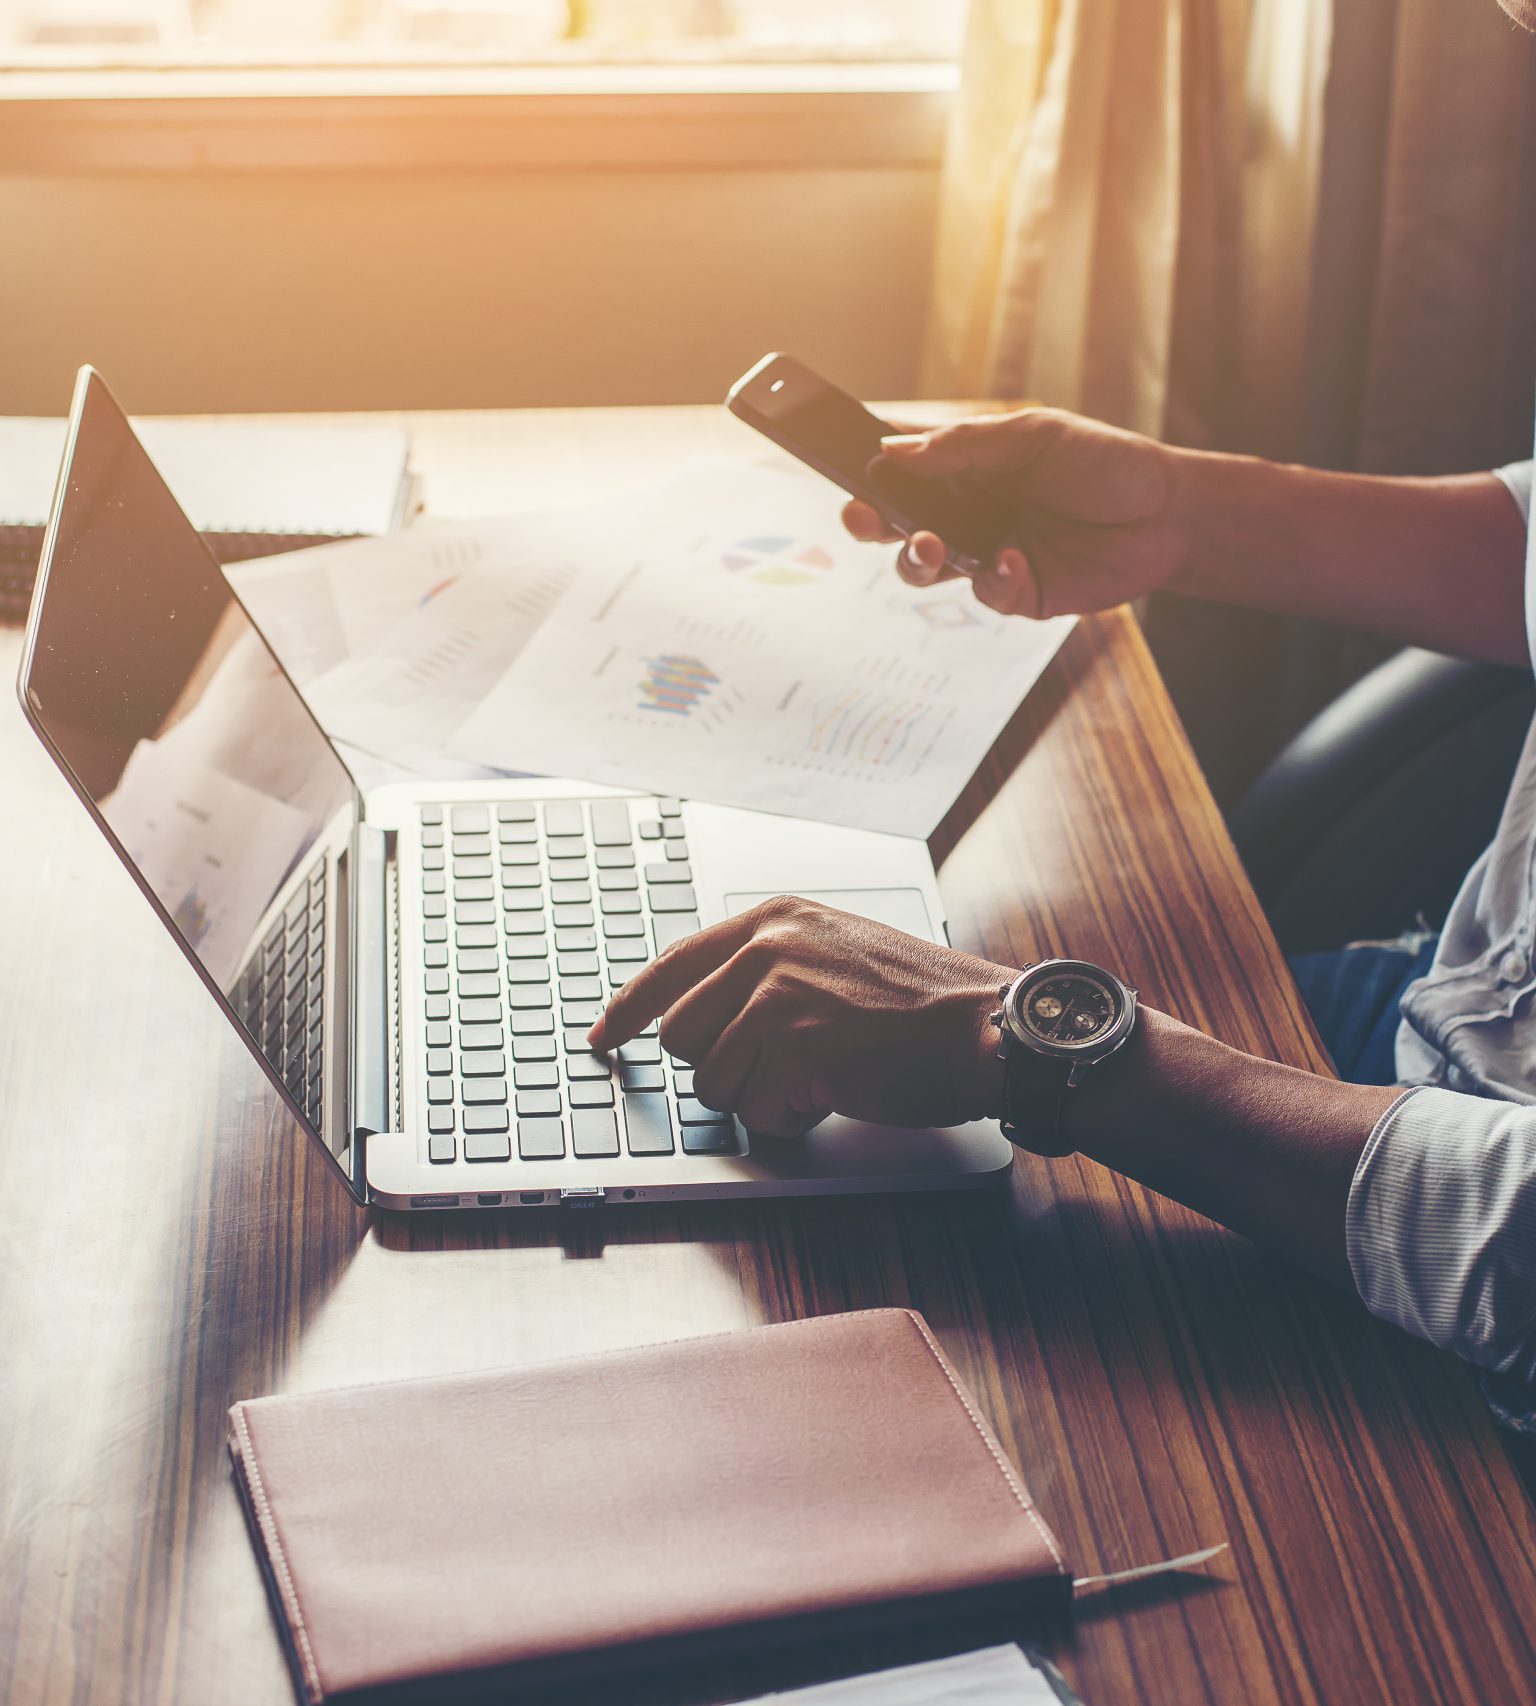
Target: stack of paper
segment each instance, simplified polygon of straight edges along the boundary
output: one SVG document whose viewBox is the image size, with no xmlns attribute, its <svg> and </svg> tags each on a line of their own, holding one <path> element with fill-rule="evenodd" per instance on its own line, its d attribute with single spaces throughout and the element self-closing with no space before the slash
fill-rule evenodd
<svg viewBox="0 0 1536 1706">
<path fill-rule="evenodd" d="M 838 495 L 823 481 L 786 464 L 736 461 L 698 466 L 642 498 L 604 509 L 458 524 L 313 551 L 232 571 L 233 582 L 333 736 L 416 774 L 549 773 L 925 838 L 932 831 L 1072 626 L 1071 618 L 1036 624 L 995 615 L 961 581 L 917 591 L 895 576 L 890 548 L 856 544 L 837 523 Z"/>
</svg>

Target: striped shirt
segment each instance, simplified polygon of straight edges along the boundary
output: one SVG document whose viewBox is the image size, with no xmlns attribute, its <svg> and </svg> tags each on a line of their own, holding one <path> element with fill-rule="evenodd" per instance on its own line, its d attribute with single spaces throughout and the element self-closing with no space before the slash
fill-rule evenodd
<svg viewBox="0 0 1536 1706">
<path fill-rule="evenodd" d="M 1355 1282 L 1369 1310 L 1481 1366 L 1490 1399 L 1510 1424 L 1536 1434 L 1536 1001 L 1536 733 L 1534 726 L 1518 765 L 1495 840 L 1467 876 L 1443 929 L 1433 965 L 1403 996 L 1396 1065 L 1406 1089 L 1373 1130 L 1355 1171 L 1347 1209 L 1347 1248 Z M 1532 463 L 1499 471 L 1527 521 L 1526 623 L 1529 647 L 1536 661 L 1536 529 L 1530 528 Z"/>
</svg>

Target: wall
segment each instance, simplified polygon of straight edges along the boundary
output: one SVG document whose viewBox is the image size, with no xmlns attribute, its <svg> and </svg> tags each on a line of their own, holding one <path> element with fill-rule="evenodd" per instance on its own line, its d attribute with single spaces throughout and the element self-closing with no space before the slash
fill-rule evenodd
<svg viewBox="0 0 1536 1706">
<path fill-rule="evenodd" d="M 692 166 L 674 160 L 572 167 L 527 160 L 254 169 L 244 160 L 132 170 L 100 158 L 104 143 L 49 168 L 6 169 L 6 133 L 0 138 L 0 413 L 62 413 L 75 367 L 88 359 L 104 371 L 131 409 L 147 412 L 682 402 L 716 399 L 739 370 L 768 348 L 788 347 L 868 396 L 913 393 L 928 289 L 938 157 L 879 163 L 801 159 Z"/>
</svg>

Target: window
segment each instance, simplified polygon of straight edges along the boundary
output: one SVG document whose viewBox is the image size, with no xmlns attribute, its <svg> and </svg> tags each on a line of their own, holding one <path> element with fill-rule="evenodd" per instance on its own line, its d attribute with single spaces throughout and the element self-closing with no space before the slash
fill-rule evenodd
<svg viewBox="0 0 1536 1706">
<path fill-rule="evenodd" d="M 913 61 L 951 60 L 958 55 L 965 0 L 0 0 L 0 62 L 22 67 L 371 65 L 492 63 L 525 64 Z"/>
</svg>

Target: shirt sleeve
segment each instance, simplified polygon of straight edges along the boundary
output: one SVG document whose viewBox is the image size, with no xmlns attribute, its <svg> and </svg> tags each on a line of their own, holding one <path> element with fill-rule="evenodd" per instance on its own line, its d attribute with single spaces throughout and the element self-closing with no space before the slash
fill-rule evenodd
<svg viewBox="0 0 1536 1706">
<path fill-rule="evenodd" d="M 1501 1389 L 1523 1391 L 1536 1376 L 1536 1107 L 1428 1087 L 1409 1090 L 1387 1110 L 1372 1133 L 1354 1173 L 1346 1214 L 1347 1252 L 1358 1291 L 1369 1310 L 1499 1376 Z M 1536 1406 L 1536 1391 L 1522 1407 L 1525 1419 Z"/>
<path fill-rule="evenodd" d="M 1531 518 L 1533 479 L 1533 470 L 1536 466 L 1531 460 L 1505 466 L 1493 471 L 1496 478 L 1500 479 L 1510 491 L 1525 521 L 1529 525 Z"/>
</svg>

